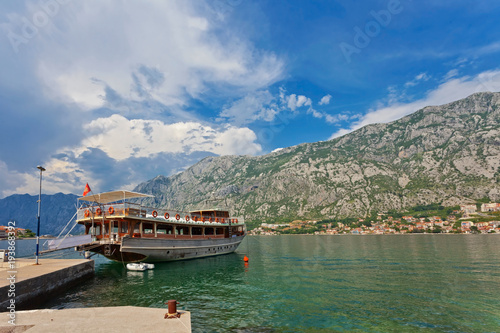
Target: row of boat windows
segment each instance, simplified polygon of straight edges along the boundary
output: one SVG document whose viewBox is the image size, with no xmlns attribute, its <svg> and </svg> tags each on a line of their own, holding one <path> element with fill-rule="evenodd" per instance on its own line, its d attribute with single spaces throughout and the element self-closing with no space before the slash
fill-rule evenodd
<svg viewBox="0 0 500 333">
<path fill-rule="evenodd" d="M 195 235 L 205 235 L 209 236 L 214 235 L 224 235 L 224 228 L 220 227 L 203 227 L 177 226 L 160 224 L 146 223 L 142 223 L 142 233 L 151 235 L 155 234 L 155 225 L 156 227 L 156 234 Z M 129 233 L 129 225 L 125 222 L 111 221 L 111 224 L 105 223 L 104 226 L 104 233 L 105 235 L 109 234 L 110 224 L 112 227 L 113 233 L 120 233 L 124 234 Z M 141 223 L 136 223 L 134 226 L 133 233 L 137 234 L 141 233 Z M 243 232 L 243 226 L 232 227 L 232 233 Z M 101 235 L 101 225 L 95 225 L 95 235 Z"/>
</svg>

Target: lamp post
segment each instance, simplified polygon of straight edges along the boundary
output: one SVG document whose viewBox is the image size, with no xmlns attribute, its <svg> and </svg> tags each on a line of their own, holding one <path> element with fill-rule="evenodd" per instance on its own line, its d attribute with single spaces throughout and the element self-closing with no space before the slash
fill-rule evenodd
<svg viewBox="0 0 500 333">
<path fill-rule="evenodd" d="M 38 265 L 39 249 L 39 245 L 40 225 L 40 218 L 41 204 L 41 200 L 42 180 L 42 172 L 46 170 L 46 169 L 41 166 L 36 166 L 38 167 L 36 168 L 40 170 L 40 187 L 38 203 L 38 215 L 37 220 L 38 220 L 37 224 L 37 228 L 36 247 L 36 265 Z"/>
</svg>

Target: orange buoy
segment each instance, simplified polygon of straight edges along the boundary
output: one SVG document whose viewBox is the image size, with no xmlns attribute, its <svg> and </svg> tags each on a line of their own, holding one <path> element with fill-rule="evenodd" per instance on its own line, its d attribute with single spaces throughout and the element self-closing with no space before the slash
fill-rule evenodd
<svg viewBox="0 0 500 333">
<path fill-rule="evenodd" d="M 246 262 L 246 264 L 249 260 L 249 259 L 245 254 L 244 258 L 244 262 Z"/>
</svg>

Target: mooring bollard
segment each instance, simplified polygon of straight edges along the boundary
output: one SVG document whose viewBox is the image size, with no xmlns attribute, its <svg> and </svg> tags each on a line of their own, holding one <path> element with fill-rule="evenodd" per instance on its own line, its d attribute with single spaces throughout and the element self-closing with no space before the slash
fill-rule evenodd
<svg viewBox="0 0 500 333">
<path fill-rule="evenodd" d="M 180 304 L 175 300 L 170 300 L 164 304 L 168 304 L 168 312 L 166 313 L 164 318 L 167 319 L 174 318 L 178 318 L 180 317 L 180 313 L 178 313 L 176 308 L 177 304 Z"/>
</svg>

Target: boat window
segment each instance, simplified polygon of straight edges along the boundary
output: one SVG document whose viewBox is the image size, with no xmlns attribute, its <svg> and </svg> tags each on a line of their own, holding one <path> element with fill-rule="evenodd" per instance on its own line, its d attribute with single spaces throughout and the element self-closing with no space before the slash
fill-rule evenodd
<svg viewBox="0 0 500 333">
<path fill-rule="evenodd" d="M 214 228 L 205 228 L 205 235 L 214 235 Z"/>
<path fill-rule="evenodd" d="M 189 227 L 183 226 L 176 226 L 176 234 L 181 235 L 189 235 Z"/>
<path fill-rule="evenodd" d="M 112 222 L 113 224 L 113 233 L 118 233 L 118 221 L 114 221 Z"/>
<path fill-rule="evenodd" d="M 109 223 L 105 223 L 104 226 L 104 233 L 105 235 L 109 233 Z"/>
<path fill-rule="evenodd" d="M 204 234 L 202 232 L 202 228 L 200 227 L 192 227 L 192 235 L 200 235 Z"/>
<path fill-rule="evenodd" d="M 133 233 L 140 233 L 140 223 L 135 223 Z"/>
<path fill-rule="evenodd" d="M 173 230 L 173 227 L 171 225 L 159 224 L 157 226 L 157 234 L 172 234 Z"/>
<path fill-rule="evenodd" d="M 146 234 L 154 234 L 154 227 L 152 223 L 143 223 L 143 233 Z"/>
<path fill-rule="evenodd" d="M 121 224 L 120 233 L 128 233 L 128 222 L 126 222 L 122 221 Z"/>
<path fill-rule="evenodd" d="M 224 229 L 222 228 L 216 228 L 216 234 L 219 235 L 224 234 Z"/>
<path fill-rule="evenodd" d="M 101 235 L 101 227 L 100 225 L 96 225 L 94 228 L 94 235 Z"/>
</svg>

